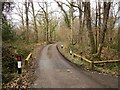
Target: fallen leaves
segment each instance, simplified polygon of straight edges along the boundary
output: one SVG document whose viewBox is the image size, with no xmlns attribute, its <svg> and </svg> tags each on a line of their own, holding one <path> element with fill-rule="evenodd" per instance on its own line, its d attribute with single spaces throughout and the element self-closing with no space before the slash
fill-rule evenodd
<svg viewBox="0 0 120 90">
<path fill-rule="evenodd" d="M 2 88 L 6 89 L 17 88 L 15 89 L 21 88 L 25 89 L 28 88 L 31 83 L 32 81 L 33 83 L 33 79 L 34 77 L 33 76 L 34 72 L 32 71 L 35 71 L 36 67 L 37 63 L 36 65 L 36 60 L 30 60 L 29 64 L 29 68 L 27 69 L 24 68 L 22 71 L 22 74 L 21 75 L 17 75 L 17 77 L 13 80 L 7 84 L 3 86 L 5 87 Z"/>
</svg>

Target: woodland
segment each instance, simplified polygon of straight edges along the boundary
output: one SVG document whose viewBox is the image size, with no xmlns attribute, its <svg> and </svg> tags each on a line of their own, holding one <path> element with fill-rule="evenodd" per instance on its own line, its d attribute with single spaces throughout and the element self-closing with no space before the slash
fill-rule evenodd
<svg viewBox="0 0 120 90">
<path fill-rule="evenodd" d="M 75 53 L 82 55 L 91 60 L 116 60 L 120 59 L 120 14 L 120 2 L 113 2 L 109 0 L 108 2 L 103 0 L 48 0 L 41 0 L 37 1 L 31 0 L 19 1 L 21 0 L 16 0 L 12 2 L 0 2 L 1 9 L 1 13 L 0 17 L 2 22 L 0 27 L 2 31 L 2 70 L 2 83 L 5 84 L 12 80 L 16 75 L 16 70 L 17 72 L 16 65 L 17 61 L 16 56 L 21 54 L 22 58 L 25 58 L 31 52 L 34 47 L 35 44 L 40 43 L 50 44 L 55 43 L 62 43 L 65 47 L 66 54 L 70 50 Z M 119 63 L 111 63 L 109 64 L 103 64 L 101 65 L 102 67 L 115 71 L 116 73 L 120 65 Z M 15 16 L 19 17 L 16 20 Z M 55 9 L 53 11 L 53 8 L 57 8 Z"/>
</svg>

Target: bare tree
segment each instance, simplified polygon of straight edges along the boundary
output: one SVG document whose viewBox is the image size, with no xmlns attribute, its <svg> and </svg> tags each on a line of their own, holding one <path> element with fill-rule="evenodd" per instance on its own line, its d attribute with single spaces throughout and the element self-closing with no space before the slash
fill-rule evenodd
<svg viewBox="0 0 120 90">
<path fill-rule="evenodd" d="M 63 7 L 63 4 L 66 4 L 59 1 L 55 0 L 55 2 L 59 5 L 57 6 L 61 8 L 60 9 L 63 11 L 64 15 L 63 13 L 65 22 L 67 24 L 68 28 L 71 28 L 69 16 L 68 14 Z M 68 4 L 67 6 L 69 6 Z"/>
<path fill-rule="evenodd" d="M 49 35 L 50 33 L 50 41 L 53 42 L 51 41 L 55 40 L 55 28 L 57 27 L 58 23 L 57 21 L 53 20 L 52 20 L 49 25 L 50 31 Z"/>
<path fill-rule="evenodd" d="M 26 33 L 26 38 L 28 44 L 29 42 L 29 20 L 28 16 L 29 6 L 30 2 L 26 0 L 25 4 L 25 8 L 26 20 L 26 30 L 27 28 Z"/>
<path fill-rule="evenodd" d="M 102 48 L 104 44 L 105 36 L 107 29 L 107 23 L 109 15 L 110 5 L 111 7 L 111 2 L 106 3 L 108 2 L 104 2 L 104 6 L 103 17 L 103 24 L 102 31 L 103 29 L 102 33 L 101 38 L 98 49 L 97 56 L 100 57 L 101 55 Z"/>
<path fill-rule="evenodd" d="M 71 27 L 70 30 L 71 28 L 71 42 L 73 45 L 73 34 L 74 36 L 73 32 L 74 34 L 73 29 L 74 20 L 73 17 L 73 9 L 74 11 L 73 6 L 73 2 L 74 4 L 73 0 L 70 0 L 71 5 L 70 6 L 70 19 L 71 25 L 70 23 Z"/>
<path fill-rule="evenodd" d="M 98 40 L 99 38 L 99 42 L 100 44 L 101 34 L 101 4 L 100 0 L 98 0 L 98 14 L 99 12 L 98 17 L 98 23 L 99 33 Z"/>
<path fill-rule="evenodd" d="M 25 28 L 24 18 L 23 15 L 24 13 L 23 9 L 23 5 L 22 4 L 22 9 L 19 4 L 19 2 L 16 8 L 17 12 L 16 15 L 17 13 L 18 17 L 19 15 L 22 21 L 22 25 L 24 31 Z"/>
<path fill-rule="evenodd" d="M 95 40 L 96 48 L 96 52 L 97 52 L 98 40 L 98 31 L 97 33 L 98 30 L 97 29 L 98 25 L 97 27 L 98 23 L 98 11 L 97 0 L 96 2 L 96 14 L 95 25 L 95 29 L 96 31 L 95 36 Z"/>
<path fill-rule="evenodd" d="M 118 28 L 118 56 L 120 59 L 120 23 L 119 21 L 118 23 L 119 27 Z M 120 11 L 120 1 L 119 4 L 118 11 Z M 120 21 L 120 19 L 118 20 Z"/>
<path fill-rule="evenodd" d="M 90 42 L 91 52 L 92 54 L 96 52 L 95 43 L 95 42 L 92 29 L 91 22 L 91 13 L 90 6 L 90 2 L 85 2 L 84 5 L 85 11 L 85 15 L 86 19 L 85 17 L 86 20 L 87 28 L 89 35 Z"/>
<path fill-rule="evenodd" d="M 36 43 L 38 43 L 38 32 L 37 28 L 36 17 L 34 7 L 33 1 L 31 0 L 32 10 L 34 22 L 34 26 L 36 39 Z"/>
<path fill-rule="evenodd" d="M 49 23 L 48 10 L 48 6 L 47 2 L 43 2 L 44 5 L 45 3 L 45 8 L 44 8 L 39 4 L 41 3 L 38 3 L 42 10 L 44 14 L 45 21 L 46 25 L 45 24 L 46 28 L 46 40 L 48 43 L 49 39 L 49 32 L 48 34 L 49 27 Z"/>
<path fill-rule="evenodd" d="M 79 0 L 77 1 L 78 5 L 79 15 L 79 38 L 78 36 L 79 40 L 78 38 L 79 41 L 78 41 L 81 46 L 80 47 L 81 51 L 83 48 L 82 47 L 83 43 L 83 39 L 82 34 L 83 30 L 83 26 L 82 19 L 83 21 L 82 17 L 83 13 L 81 10 L 82 10 L 82 2 Z"/>
</svg>

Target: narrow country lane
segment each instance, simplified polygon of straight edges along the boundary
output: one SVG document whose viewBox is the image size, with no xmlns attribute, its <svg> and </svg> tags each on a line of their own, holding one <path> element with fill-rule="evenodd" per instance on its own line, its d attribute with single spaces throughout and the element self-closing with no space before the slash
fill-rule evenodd
<svg viewBox="0 0 120 90">
<path fill-rule="evenodd" d="M 35 74 L 37 79 L 34 82 L 30 87 L 33 88 L 117 88 L 118 86 L 118 79 L 115 77 L 107 75 L 103 75 L 96 72 L 86 71 L 81 69 L 76 66 L 71 65 L 68 61 L 63 58 L 61 54 L 57 51 L 56 44 L 51 44 L 44 47 L 38 60 L 39 67 L 36 69 Z"/>
</svg>

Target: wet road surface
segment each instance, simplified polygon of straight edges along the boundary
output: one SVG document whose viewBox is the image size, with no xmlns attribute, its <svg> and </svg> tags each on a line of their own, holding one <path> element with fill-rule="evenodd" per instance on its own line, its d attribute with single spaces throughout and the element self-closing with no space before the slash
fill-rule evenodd
<svg viewBox="0 0 120 90">
<path fill-rule="evenodd" d="M 52 44 L 45 46 L 41 52 L 41 54 L 38 60 L 38 66 L 40 66 L 36 69 L 35 74 L 36 78 L 37 78 L 31 86 L 31 88 L 117 88 L 118 86 L 118 78 L 111 76 L 107 75 L 103 75 L 96 72 L 87 71 L 83 70 L 78 67 L 75 67 L 70 64 L 61 54 L 57 51 L 56 44 Z"/>
</svg>

